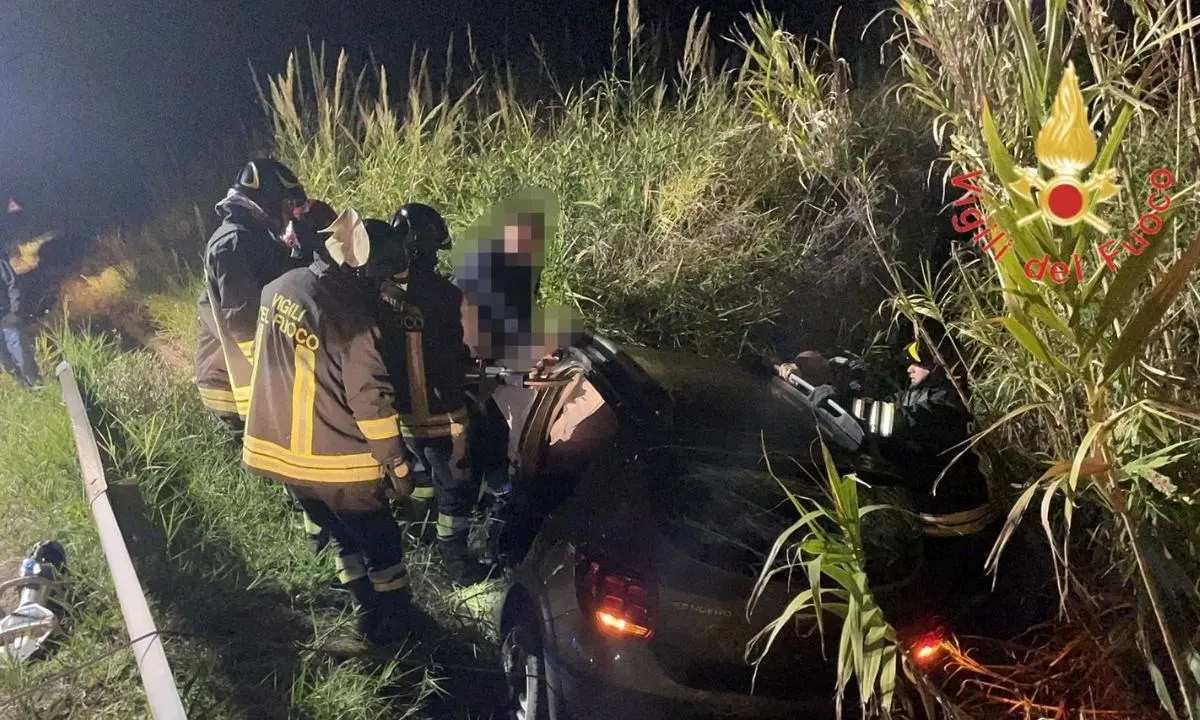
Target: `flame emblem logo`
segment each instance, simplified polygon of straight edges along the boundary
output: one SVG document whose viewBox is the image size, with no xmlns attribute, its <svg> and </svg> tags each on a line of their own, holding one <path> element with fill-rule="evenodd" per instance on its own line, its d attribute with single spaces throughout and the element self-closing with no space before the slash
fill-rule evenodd
<svg viewBox="0 0 1200 720">
<path fill-rule="evenodd" d="M 1114 197 L 1121 188 L 1114 183 L 1117 171 L 1110 169 L 1085 181 L 1080 180 L 1080 174 L 1094 162 L 1097 152 L 1096 139 L 1092 132 L 1073 63 L 1069 63 L 1058 88 L 1050 119 L 1042 128 L 1035 142 L 1035 154 L 1040 164 L 1052 170 L 1053 176 L 1048 180 L 1042 178 L 1037 168 L 1018 167 L 1019 179 L 1009 184 L 1009 189 L 1026 200 L 1034 201 L 1033 190 L 1037 190 L 1037 202 L 1039 210 L 1020 219 L 1017 225 L 1024 226 L 1040 218 L 1056 226 L 1069 227 L 1082 220 L 1103 233 L 1110 232 L 1111 226 L 1092 212 L 1095 206 Z"/>
</svg>

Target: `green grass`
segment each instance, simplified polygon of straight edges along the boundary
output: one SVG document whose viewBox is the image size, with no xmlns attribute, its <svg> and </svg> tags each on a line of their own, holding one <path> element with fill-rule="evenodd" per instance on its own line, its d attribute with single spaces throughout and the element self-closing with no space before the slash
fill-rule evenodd
<svg viewBox="0 0 1200 720">
<path fill-rule="evenodd" d="M 434 98 L 427 73 L 414 71 L 404 109 L 390 108 L 386 83 L 377 97 L 357 91 L 345 63 L 327 74 L 322 50 L 306 78 L 295 66 L 273 80 L 274 145 L 315 196 L 386 218 L 402 202 L 420 200 L 441 208 L 456 235 L 519 185 L 540 184 L 557 194 L 563 211 L 562 235 L 547 253 L 546 300 L 576 304 L 593 327 L 625 340 L 734 355 L 748 342 L 826 344 L 844 334 L 843 317 L 869 314 L 885 295 L 872 277 L 875 242 L 893 248 L 896 205 L 881 193 L 857 193 L 845 179 L 877 180 L 862 133 L 846 133 L 853 103 L 839 70 L 809 57 L 807 95 L 789 100 L 788 116 L 810 130 L 780 153 L 781 129 L 763 119 L 773 88 L 747 84 L 746 68 L 713 68 L 707 28 L 696 23 L 679 70 L 655 64 L 644 48 L 619 49 L 617 69 L 590 86 L 565 90 L 541 103 L 519 102 L 516 87 L 472 67 L 465 92 Z M 330 558 L 313 556 L 280 487 L 243 474 L 221 429 L 200 405 L 190 379 L 196 334 L 197 260 L 216 219 L 211 207 L 243 158 L 220 154 L 180 185 L 182 198 L 142 226 L 100 237 L 63 301 L 75 329 L 53 332 L 54 351 L 71 362 L 94 410 L 93 420 L 108 466 L 110 493 L 160 628 L 169 632 L 166 648 L 191 718 L 370 718 L 430 716 L 488 686 L 470 668 L 450 673 L 427 661 L 431 651 L 453 664 L 497 669 L 492 615 L 499 583 L 452 593 L 426 548 L 413 546 L 410 556 L 418 602 L 453 641 L 435 638 L 389 665 L 319 650 L 348 631 L 329 587 L 335 576 Z M 146 709 L 131 657 L 119 654 L 58 681 L 55 672 L 119 649 L 125 633 L 79 490 L 72 440 L 54 388 L 37 397 L 7 389 L 0 420 L 22 429 L 0 439 L 3 506 L 20 513 L 0 548 L 16 560 L 27 543 L 46 534 L 65 540 L 78 569 L 71 575 L 81 623 L 56 659 L 3 681 L 26 704 L 14 708 L 17 717 L 145 717 Z M 78 326 L 90 316 L 146 347 Z M 434 698 L 439 685 L 458 698 Z"/>
<path fill-rule="evenodd" d="M 74 606 L 71 632 L 59 651 L 46 661 L 20 669 L 0 670 L 0 718 L 90 717 L 115 719 L 147 716 L 132 652 L 126 649 L 128 639 L 89 509 L 84 499 L 71 430 L 56 382 L 51 382 L 39 393 L 24 392 L 6 377 L 0 380 L 0 402 L 5 410 L 0 423 L 0 528 L 0 563 L 5 581 L 14 576 L 19 561 L 37 541 L 56 540 L 65 546 L 70 571 L 67 601 Z M 11 611 L 14 598 L 3 599 L 5 607 Z"/>
<path fill-rule="evenodd" d="M 124 349 L 114 338 L 86 330 L 54 333 L 55 349 L 71 362 L 95 412 L 93 420 L 106 462 L 111 497 L 159 627 L 167 633 L 166 649 L 191 718 L 345 718 L 424 717 L 425 702 L 434 691 L 434 667 L 401 654 L 389 669 L 364 661 L 341 662 L 321 649 L 332 642 L 347 653 L 347 621 L 329 584 L 334 580 L 331 558 L 313 556 L 281 487 L 242 473 L 230 444 L 190 392 L 187 380 L 149 351 Z M 65 543 L 70 563 L 69 598 L 78 619 L 61 650 L 50 661 L 1 674 L 0 718 L 131 718 L 148 716 L 132 655 L 120 652 L 126 641 L 124 626 L 81 487 L 71 431 L 55 383 L 39 394 L 24 393 L 7 381 L 1 388 L 6 430 L 0 442 L 6 461 L 0 473 L 0 506 L 6 508 L 0 558 L 18 560 L 34 541 L 51 537 Z"/>
<path fill-rule="evenodd" d="M 577 305 L 591 325 L 620 339 L 710 353 L 736 354 L 747 341 L 762 344 L 788 333 L 814 344 L 833 342 L 839 329 L 827 302 L 868 315 L 883 296 L 882 287 L 867 280 L 878 265 L 870 235 L 889 249 L 896 244 L 890 228 L 899 208 L 873 166 L 878 159 L 873 143 L 888 132 L 881 121 L 867 134 L 853 118 L 859 111 L 845 81 L 845 69 L 811 52 L 788 59 L 808 81 L 802 96 L 789 98 L 786 120 L 807 130 L 779 152 L 781 137 L 768 112 L 772 90 L 754 82 L 758 61 L 725 68 L 714 66 L 708 24 L 696 18 L 677 67 L 661 64 L 652 52 L 655 37 L 635 23 L 614 47 L 614 71 L 589 85 L 563 89 L 539 102 L 522 101 L 510 77 L 465 67 L 439 95 L 421 64 L 409 74 L 406 98 L 392 98 L 387 67 L 362 69 L 378 81 L 378 92 L 366 92 L 342 53 L 334 62 L 323 48 L 292 56 L 285 72 L 268 78 L 263 101 L 273 121 L 276 151 L 302 178 L 311 195 L 385 219 L 404 202 L 419 201 L 438 207 L 458 236 L 502 198 L 528 184 L 553 191 L 561 208 L 560 236 L 546 249 L 544 300 Z M 867 193 L 842 181 L 850 176 L 863 180 Z"/>
<path fill-rule="evenodd" d="M 913 259 L 950 221 L 929 213 L 925 175 L 935 154 L 960 167 L 985 164 L 979 97 L 991 98 L 1000 135 L 1017 155 L 1028 155 L 1027 135 L 1046 101 L 1038 69 L 1059 64 L 1061 41 L 1020 54 L 1034 36 L 1022 20 L 983 30 L 975 0 L 951 0 L 932 15 L 926 3 L 902 2 L 897 43 L 904 77 L 887 76 L 878 95 L 854 89 L 855 79 L 821 48 L 780 31 L 766 16 L 753 17 L 740 41 L 747 58 L 735 68 L 713 67 L 707 27 L 697 20 L 677 68 L 656 60 L 652 41 L 632 21 L 634 42 L 614 45 L 614 70 L 594 83 L 532 102 L 506 77 L 471 68 L 438 91 L 420 64 L 410 73 L 407 93 L 396 106 L 383 67 L 366 68 L 378 81 L 368 93 L 347 61 L 310 48 L 264 84 L 276 153 L 296 169 L 312 195 L 383 218 L 407 200 L 434 204 L 459 236 L 496 201 L 525 184 L 540 184 L 558 195 L 563 231 L 547 253 L 544 300 L 576 304 L 592 327 L 622 340 L 731 356 L 749 345 L 806 349 L 838 341 L 858 348 L 888 321 L 874 312 L 894 290 L 889 317 L 944 319 L 970 363 L 980 428 L 1035 400 L 1067 398 L 1005 424 L 981 445 L 998 484 L 1030 482 L 1052 458 L 1072 458 L 1089 426 L 1071 397 L 1080 384 L 1036 358 L 996 320 L 1008 310 L 994 268 L 966 250 L 956 253 L 948 276 L 922 283 Z M 279 488 L 243 475 L 219 429 L 200 407 L 189 379 L 196 330 L 197 260 L 216 219 L 210 206 L 244 157 L 228 157 L 227 167 L 203 171 L 182 200 L 136 232 L 108 234 L 92 249 L 76 309 L 121 307 L 119 320 L 152 328 L 157 353 L 127 348 L 83 332 L 55 338 L 92 395 L 114 482 L 136 478 L 137 488 L 116 489 L 145 567 L 146 583 L 164 623 L 179 631 L 167 647 L 198 717 L 260 717 L 266 711 L 307 718 L 403 716 L 434 705 L 435 679 L 414 659 L 389 666 L 340 660 L 302 646 L 345 628 L 330 600 L 331 563 L 311 556 Z M 81 563 L 74 593 L 85 601 L 81 624 L 59 659 L 3 682 L 15 692 L 50 684 L 25 715 L 64 716 L 63 707 L 114 718 L 144 714 L 132 666 L 123 655 L 80 671 L 78 688 L 53 673 L 120 646 L 123 635 L 79 493 L 70 440 L 55 397 L 5 390 L 0 420 L 22 430 L 0 438 L 4 498 L 16 514 L 0 547 L 15 558 L 43 532 L 64 538 Z M 1194 461 L 1154 453 L 1195 433 L 1143 413 L 1114 428 L 1131 513 L 1163 543 L 1186 574 L 1196 576 Z M 1129 539 L 1078 472 L 1060 483 L 1072 504 L 1048 495 L 1044 523 L 1058 537 L 1074 522 L 1071 566 L 1124 601 L 1138 589 Z M 1188 287 L 1132 368 L 1096 396 L 1117 406 L 1148 397 L 1198 405 L 1194 385 L 1200 294 Z M 1181 79 L 1173 88 L 1162 82 L 1135 115 L 1115 164 L 1133 189 L 1163 157 L 1179 168 L 1195 166 L 1196 145 L 1183 135 L 1196 89 Z M 446 628 L 467 637 L 454 652 L 485 655 L 496 639 L 486 620 L 497 587 L 450 594 L 425 548 L 411 555 L 420 603 Z M 1119 33 L 1086 34 L 1109 21 L 1090 15 L 1067 22 L 1099 75 L 1088 91 L 1108 128 L 1129 92 L 1127 71 L 1135 58 Z M 1197 221 L 1194 203 L 1178 214 L 1167 258 L 1179 256 Z M 1043 325 L 1070 303 L 1043 287 Z M 1038 323 L 1049 351 L 1074 362 L 1067 343 Z M 1113 217 L 1136 216 L 1125 200 L 1113 204 Z M 1084 306 L 1078 322 L 1094 323 L 1096 309 Z"/>
</svg>

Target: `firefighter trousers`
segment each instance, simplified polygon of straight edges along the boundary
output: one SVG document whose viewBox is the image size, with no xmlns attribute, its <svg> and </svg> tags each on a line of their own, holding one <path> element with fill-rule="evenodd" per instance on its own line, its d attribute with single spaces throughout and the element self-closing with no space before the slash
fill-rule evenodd
<svg viewBox="0 0 1200 720">
<path fill-rule="evenodd" d="M 405 438 L 408 449 L 428 470 L 427 476 L 417 478 L 418 485 L 414 490 L 413 499 L 419 501 L 436 497 L 438 513 L 437 525 L 438 537 L 440 541 L 465 540 L 471 511 L 478 494 L 477 488 L 473 487 L 472 476 L 467 450 L 466 426 L 456 425 L 450 435 L 437 437 Z M 432 484 L 422 486 L 421 481 Z"/>
<path fill-rule="evenodd" d="M 408 590 L 408 577 L 403 554 L 401 529 L 393 517 L 381 484 L 377 482 L 357 483 L 332 483 L 325 485 L 289 484 L 289 490 L 315 525 L 328 532 L 337 545 L 339 553 L 337 563 L 339 580 L 345 585 L 352 586 L 367 577 L 375 592 L 381 594 Z"/>
</svg>

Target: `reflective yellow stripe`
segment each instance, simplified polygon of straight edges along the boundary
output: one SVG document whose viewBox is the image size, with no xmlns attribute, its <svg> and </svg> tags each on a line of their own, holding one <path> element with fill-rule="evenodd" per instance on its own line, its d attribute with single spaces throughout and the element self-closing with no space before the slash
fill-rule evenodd
<svg viewBox="0 0 1200 720">
<path fill-rule="evenodd" d="M 271 442 L 248 434 L 243 438 L 244 446 L 258 454 L 267 456 L 293 465 L 315 469 L 354 469 L 381 468 L 370 452 L 341 455 L 312 455 L 302 456 Z"/>
<path fill-rule="evenodd" d="M 216 412 L 233 415 L 238 413 L 238 408 L 235 402 L 227 402 L 202 398 L 201 399 L 202 404 L 207 408 Z"/>
<path fill-rule="evenodd" d="M 199 393 L 202 398 L 220 401 L 234 402 L 235 398 L 231 390 L 224 389 L 210 388 L 199 386 Z"/>
<path fill-rule="evenodd" d="M 412 493 L 411 498 L 415 500 L 429 500 L 434 498 L 436 494 L 435 488 L 431 486 L 420 486 L 415 488 Z"/>
<path fill-rule="evenodd" d="M 337 469 L 305 467 L 286 463 L 270 456 L 261 454 L 244 447 L 243 460 L 250 469 L 274 474 L 290 480 L 317 483 L 344 483 L 377 482 L 383 478 L 383 470 L 377 465 L 373 468 L 359 468 Z"/>
<path fill-rule="evenodd" d="M 222 326 L 218 319 L 217 310 L 217 303 L 213 302 L 211 288 L 207 288 L 206 293 L 209 299 L 214 326 L 217 330 L 217 338 L 220 343 L 231 387 L 237 407 L 237 411 L 243 420 L 248 416 L 250 390 L 250 386 L 240 386 L 237 381 L 234 359 L 231 355 L 226 340 L 226 332 L 222 332 Z M 251 382 L 253 382 L 253 369 L 256 359 L 246 358 L 251 366 Z"/>
<path fill-rule="evenodd" d="M 852 407 L 852 412 L 855 417 L 863 421 L 867 421 L 868 417 L 868 406 L 871 402 L 871 400 L 863 398 L 857 398 L 853 400 Z"/>
<path fill-rule="evenodd" d="M 238 347 L 249 362 L 253 364 L 255 352 L 254 352 L 255 340 L 238 343 Z"/>
<path fill-rule="evenodd" d="M 233 393 L 238 412 L 244 420 L 248 417 L 251 391 L 251 386 L 241 386 L 233 385 Z"/>
<path fill-rule="evenodd" d="M 237 407 L 233 393 L 228 390 L 198 386 L 200 398 L 203 405 L 213 411 L 232 414 L 237 412 Z"/>
<path fill-rule="evenodd" d="M 294 371 L 292 401 L 291 436 L 290 441 L 291 451 L 297 455 L 307 457 L 313 455 L 313 424 L 316 390 L 315 369 L 316 359 L 314 351 L 303 345 L 296 345 L 294 352 Z"/>
<path fill-rule="evenodd" d="M 306 512 L 302 512 L 303 523 L 306 534 L 313 536 L 319 535 L 323 530 L 320 525 L 316 524 Z"/>
<path fill-rule="evenodd" d="M 260 319 L 256 327 L 256 334 L 254 356 L 252 360 L 251 375 L 251 382 L 247 392 L 246 411 L 244 418 L 249 416 L 249 397 L 257 383 L 259 360 L 262 346 L 265 335 L 266 325 L 262 320 L 260 314 Z"/>
<path fill-rule="evenodd" d="M 985 529 L 996 517 L 994 508 L 990 503 L 968 510 L 941 515 L 925 514 L 920 515 L 925 535 L 936 537 L 944 537 L 970 535 Z"/>
<path fill-rule="evenodd" d="M 243 440 L 243 461 L 251 468 L 280 475 L 285 478 L 301 481 L 339 483 L 376 481 L 383 478 L 383 470 L 370 453 L 360 453 L 340 456 L 316 455 L 301 456 L 277 445 L 246 434 Z"/>
<path fill-rule="evenodd" d="M 396 437 L 400 434 L 400 428 L 398 422 L 398 416 L 394 414 L 384 418 L 365 420 L 357 420 L 356 422 L 360 431 L 367 440 L 385 440 Z"/>
<path fill-rule="evenodd" d="M 400 415 L 400 425 L 405 436 L 417 438 L 442 437 L 453 434 L 457 430 L 463 430 L 469 418 L 469 411 L 465 407 L 450 413 L 440 413 L 432 415 L 404 414 Z"/>
<path fill-rule="evenodd" d="M 335 567 L 337 568 L 339 581 L 344 584 L 352 582 L 366 576 L 367 572 L 364 556 L 360 553 L 355 553 L 346 555 L 339 555 L 335 561 Z"/>
<path fill-rule="evenodd" d="M 877 403 L 880 408 L 879 426 L 878 431 L 879 435 L 883 437 L 889 437 L 893 434 L 896 409 L 895 403 Z"/>
<path fill-rule="evenodd" d="M 409 391 L 414 416 L 423 418 L 429 416 L 428 393 L 425 374 L 423 351 L 423 332 L 409 332 L 405 334 L 408 355 Z"/>
<path fill-rule="evenodd" d="M 402 562 L 389 568 L 379 571 L 371 571 L 368 575 L 376 592 L 389 592 L 403 589 L 408 586 L 408 571 Z"/>
<path fill-rule="evenodd" d="M 452 516 L 439 513 L 437 521 L 437 533 L 440 538 L 445 538 L 470 529 L 469 518 L 461 516 Z"/>
</svg>

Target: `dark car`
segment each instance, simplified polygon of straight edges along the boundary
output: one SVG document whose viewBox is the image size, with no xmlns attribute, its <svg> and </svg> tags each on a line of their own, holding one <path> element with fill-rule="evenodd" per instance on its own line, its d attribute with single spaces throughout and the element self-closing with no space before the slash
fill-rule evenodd
<svg viewBox="0 0 1200 720">
<path fill-rule="evenodd" d="M 773 542 L 799 516 L 780 483 L 798 496 L 821 497 L 819 424 L 842 472 L 855 472 L 872 487 L 860 486 L 861 502 L 912 507 L 907 494 L 872 483 L 894 484 L 895 475 L 864 462 L 852 437 L 839 440 L 839 430 L 855 426 L 827 411 L 815 414 L 801 390 L 768 373 L 755 373 L 733 363 L 688 354 L 619 346 L 590 334 L 555 365 L 551 378 L 497 391 L 495 398 L 512 427 L 510 454 L 516 465 L 512 492 L 498 513 L 504 528 L 497 543 L 510 580 L 498 616 L 514 717 L 535 719 L 747 717 L 815 718 L 831 716 L 839 625 L 827 620 L 824 649 L 813 621 L 782 632 L 757 670 L 746 660 L 747 642 L 806 586 L 798 575 L 772 582 L 748 618 L 747 603 Z M 919 611 L 909 606 L 922 564 L 920 531 L 905 512 L 881 511 L 864 521 L 869 573 L 877 599 L 892 617 L 916 617 Z"/>
</svg>

